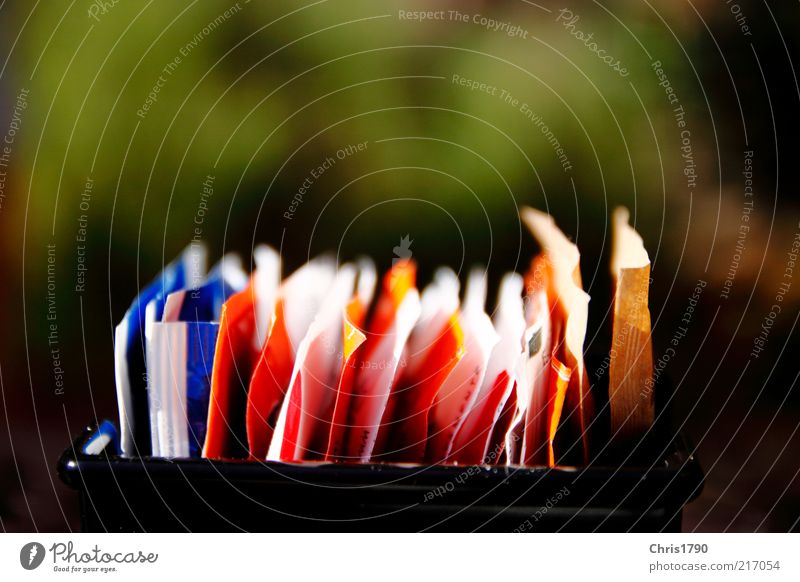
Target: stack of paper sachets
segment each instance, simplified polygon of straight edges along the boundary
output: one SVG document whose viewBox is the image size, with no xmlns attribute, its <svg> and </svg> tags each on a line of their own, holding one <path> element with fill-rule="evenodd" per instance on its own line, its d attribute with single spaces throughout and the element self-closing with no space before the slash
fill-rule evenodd
<svg viewBox="0 0 800 582">
<path fill-rule="evenodd" d="M 525 208 L 522 217 L 543 248 L 524 277 L 512 272 L 503 277 L 491 319 L 487 312 L 487 284 L 484 270 L 471 271 L 462 294 L 457 274 L 441 267 L 421 293 L 416 288 L 416 267 L 410 259 L 399 259 L 380 280 L 369 259 L 338 265 L 330 257 L 313 259 L 283 280 L 278 253 L 266 246 L 255 249 L 255 271 L 248 276 L 237 257 L 226 256 L 206 273 L 204 247 L 193 243 L 138 296 L 116 330 L 115 357 L 122 451 L 124 456 L 191 457 L 285 461 L 551 465 L 570 457 L 589 458 L 591 426 L 597 415 L 583 356 L 589 297 L 582 289 L 578 250 L 544 213 Z M 616 210 L 611 268 L 614 285 L 613 347 L 608 358 L 610 431 L 634 441 L 650 429 L 653 417 L 652 360 L 648 298 L 650 261 L 639 236 L 629 224 L 627 210 Z"/>
</svg>

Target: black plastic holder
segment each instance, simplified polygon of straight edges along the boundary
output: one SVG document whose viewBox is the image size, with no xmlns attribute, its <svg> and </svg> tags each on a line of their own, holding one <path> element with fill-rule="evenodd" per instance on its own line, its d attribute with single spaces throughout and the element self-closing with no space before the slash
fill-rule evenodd
<svg viewBox="0 0 800 582">
<path fill-rule="evenodd" d="M 87 428 L 62 455 L 57 466 L 61 479 L 79 494 L 82 530 L 91 532 L 116 531 L 273 531 L 490 531 L 495 532 L 680 531 L 683 507 L 702 492 L 703 472 L 681 437 L 670 439 L 662 459 L 640 466 L 538 467 L 369 464 L 289 463 L 192 459 L 124 458 L 108 453 L 109 446 L 98 454 L 83 454 L 84 447 L 95 435 L 96 427 Z"/>
</svg>

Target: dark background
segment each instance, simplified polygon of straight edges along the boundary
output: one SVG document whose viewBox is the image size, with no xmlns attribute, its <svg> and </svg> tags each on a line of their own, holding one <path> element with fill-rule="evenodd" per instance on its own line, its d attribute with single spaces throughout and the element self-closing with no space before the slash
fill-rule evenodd
<svg viewBox="0 0 800 582">
<path fill-rule="evenodd" d="M 0 140 L 13 134 L 0 209 L 0 522 L 5 531 L 76 529 L 77 501 L 55 474 L 56 457 L 87 422 L 116 416 L 112 331 L 140 287 L 190 241 L 206 175 L 215 178 L 201 230 L 214 258 L 233 249 L 249 260 L 253 244 L 264 241 L 281 249 L 286 274 L 317 252 L 335 251 L 343 261 L 365 252 L 386 268 L 402 236 L 410 235 L 423 284 L 437 265 L 446 263 L 462 273 L 473 264 L 488 264 L 495 283 L 506 270 L 524 271 L 536 248 L 518 221 L 517 208 L 526 204 L 549 210 L 581 249 L 584 284 L 592 298 L 588 348 L 602 346 L 607 336 L 609 213 L 615 205 L 627 204 L 653 260 L 651 301 L 656 359 L 667 349 L 699 280 L 707 282 L 688 327 L 665 371 L 676 385 L 672 422 L 688 435 L 708 476 L 705 491 L 686 511 L 684 529 L 704 531 L 796 531 L 800 509 L 796 323 L 800 294 L 796 271 L 759 358 L 750 353 L 783 279 L 792 242 L 800 230 L 797 191 L 798 80 L 795 65 L 800 16 L 796 3 L 736 2 L 479 2 L 123 2 L 105 7 L 81 0 L 70 3 L 0 2 Z M 545 135 L 512 104 L 451 82 L 454 74 L 504 89 L 540 115 L 567 154 L 572 169 L 564 171 Z M 651 63 L 659 59 L 685 112 L 697 174 L 696 187 L 687 189 L 680 132 Z M 580 17 L 575 25 L 628 67 L 629 76 L 620 77 L 555 20 L 562 7 Z M 291 220 L 283 216 L 310 171 L 342 147 L 366 141 L 366 150 L 344 158 L 315 181 Z M 736 248 L 745 197 L 742 172 L 745 150 L 753 152 L 753 208 L 739 261 Z M 408 21 L 399 10 L 457 10 L 470 20 Z M 521 27 L 526 39 L 489 30 L 471 20 L 477 14 Z M 161 75 L 165 77 L 156 100 L 143 117 L 137 115 Z M 52 348 L 58 347 L 65 390 L 57 390 Z M 85 289 L 76 292 L 79 252 L 85 252 Z M 86 215 L 86 243 L 76 241 L 81 215 Z M 87 177 L 93 181 L 88 206 L 80 207 Z M 735 275 L 728 299 L 720 294 L 732 268 Z M 55 320 L 48 320 L 48 282 L 53 293 Z M 54 245 L 52 280 L 48 281 L 48 245 Z M 51 322 L 57 325 L 57 344 L 48 344 Z M 169 75 L 163 69 L 178 55 L 182 60 Z"/>
</svg>

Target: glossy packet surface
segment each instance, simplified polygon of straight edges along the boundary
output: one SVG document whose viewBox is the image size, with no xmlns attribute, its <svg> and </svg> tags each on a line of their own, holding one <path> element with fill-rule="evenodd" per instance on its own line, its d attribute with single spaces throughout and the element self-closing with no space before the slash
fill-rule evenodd
<svg viewBox="0 0 800 582">
<path fill-rule="evenodd" d="M 206 255 L 205 247 L 199 244 L 192 244 L 184 250 L 181 256 L 167 266 L 136 298 L 115 330 L 115 374 L 120 426 L 120 440 L 121 454 L 128 457 L 151 454 L 151 431 L 148 401 L 145 330 L 147 318 L 146 312 L 148 304 L 155 300 L 163 302 L 169 293 L 183 288 L 199 285 L 205 273 Z"/>
<path fill-rule="evenodd" d="M 356 293 L 345 309 L 342 333 L 342 361 L 334 408 L 325 456 L 325 461 L 342 461 L 344 442 L 348 429 L 347 425 L 354 385 L 358 368 L 358 350 L 367 339 L 363 330 L 365 319 L 374 294 L 377 276 L 374 265 L 370 259 L 361 259 L 358 264 L 358 280 Z"/>
<path fill-rule="evenodd" d="M 437 270 L 432 282 L 425 289 L 422 296 L 421 317 L 411 333 L 405 355 L 408 364 L 401 369 L 382 419 L 376 451 L 378 460 L 394 460 L 420 463 L 424 461 L 430 411 L 435 397 L 444 382 L 464 354 L 464 336 L 459 317 L 459 282 L 455 273 L 447 267 Z"/>
<path fill-rule="evenodd" d="M 526 320 L 527 326 L 524 343 L 525 357 L 520 366 L 519 377 L 520 398 L 514 423 L 524 429 L 524 437 L 517 440 L 518 454 L 514 454 L 514 462 L 527 465 L 552 465 L 555 427 L 550 431 L 550 420 L 555 409 L 560 411 L 563 404 L 563 395 L 551 394 L 552 354 L 551 308 L 548 301 L 547 290 L 549 286 L 549 268 L 545 257 L 539 256 L 532 261 L 531 268 L 526 277 Z M 557 427 L 560 417 L 554 421 Z"/>
<path fill-rule="evenodd" d="M 561 426 L 558 431 L 562 441 L 560 449 L 555 451 L 555 462 L 587 463 L 590 455 L 589 440 L 589 428 L 594 416 L 594 401 L 591 394 L 584 362 L 583 351 L 587 325 L 589 296 L 583 291 L 580 270 L 580 254 L 576 245 L 569 240 L 557 226 L 550 215 L 525 207 L 522 211 L 522 217 L 542 247 L 548 271 L 549 282 L 547 292 L 550 314 L 553 350 L 550 375 L 551 395 L 558 399 L 563 392 L 564 398 L 563 406 L 566 423 Z M 552 413 L 561 413 L 560 404 L 557 400 L 552 406 Z"/>
<path fill-rule="evenodd" d="M 268 457 L 273 460 L 276 448 L 280 450 L 277 459 L 284 461 L 321 460 L 327 452 L 332 417 L 342 370 L 343 336 L 345 309 L 353 294 L 356 277 L 356 268 L 350 264 L 339 269 L 326 298 L 299 347 L 290 384 L 279 415 Z M 279 434 L 283 438 L 278 442 Z"/>
<path fill-rule="evenodd" d="M 297 351 L 310 325 L 320 308 L 335 276 L 335 263 L 327 258 L 317 258 L 305 264 L 283 282 L 278 293 L 272 325 L 251 377 L 247 398 L 246 419 L 246 429 L 250 458 L 262 460 L 267 459 L 275 429 L 285 396 L 290 386 Z M 273 458 L 279 458 L 282 434 L 277 437 Z"/>
<path fill-rule="evenodd" d="M 266 337 L 268 320 L 272 318 L 279 281 L 279 256 L 271 249 L 263 247 L 255 251 L 257 267 L 246 289 L 231 296 L 222 307 L 218 340 L 216 346 L 211 386 L 211 395 L 208 413 L 207 434 L 203 451 L 203 457 L 218 459 L 227 458 L 245 458 L 249 455 L 245 421 L 249 386 L 252 373 L 261 351 L 261 337 Z"/>
<path fill-rule="evenodd" d="M 147 337 L 149 390 L 154 405 L 151 409 L 151 421 L 157 425 L 157 438 L 153 445 L 153 454 L 167 458 L 192 457 L 199 456 L 205 441 L 212 370 L 222 304 L 232 295 L 240 290 L 246 278 L 236 257 L 228 256 L 212 270 L 203 285 L 193 289 L 177 291 L 167 296 L 162 321 L 149 324 Z"/>
<path fill-rule="evenodd" d="M 501 283 L 494 325 L 500 339 L 491 352 L 484 377 L 474 403 L 456 437 L 448 460 L 464 464 L 479 464 L 493 462 L 500 451 L 489 451 L 490 439 L 495 425 L 513 388 L 518 365 L 523 356 L 522 347 L 525 325 L 522 296 L 523 280 L 516 272 L 505 276 Z"/>
<path fill-rule="evenodd" d="M 346 431 L 343 439 L 342 454 L 346 459 L 353 461 L 368 462 L 372 456 L 381 423 L 407 340 L 420 315 L 420 301 L 418 292 L 415 286 L 416 268 L 412 262 L 403 260 L 397 262 L 385 276 L 381 293 L 366 336 L 366 341 L 360 346 L 354 390 L 351 396 Z"/>
<path fill-rule="evenodd" d="M 430 413 L 428 428 L 428 440 L 426 448 L 426 458 L 429 462 L 436 463 L 446 460 L 450 455 L 455 437 L 464 422 L 476 399 L 480 387 L 483 381 L 491 352 L 500 339 L 484 309 L 486 297 L 486 280 L 484 271 L 476 270 L 471 273 L 468 282 L 462 310 L 459 318 L 464 337 L 464 355 L 454 367 L 437 392 Z"/>
</svg>

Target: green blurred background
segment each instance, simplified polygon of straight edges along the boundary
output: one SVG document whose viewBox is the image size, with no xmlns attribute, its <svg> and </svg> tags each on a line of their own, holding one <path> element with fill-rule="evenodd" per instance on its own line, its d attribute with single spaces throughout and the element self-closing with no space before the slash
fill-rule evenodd
<svg viewBox="0 0 800 582">
<path fill-rule="evenodd" d="M 798 228 L 796 131 L 799 94 L 792 62 L 799 31 L 797 6 L 739 1 L 738 12 L 721 2 L 582 2 L 472 1 L 166 2 L 162 1 L 0 3 L 0 133 L 9 138 L 0 210 L 0 294 L 2 405 L 0 448 L 0 516 L 4 530 L 76 528 L 76 503 L 55 476 L 55 458 L 85 422 L 115 415 L 112 330 L 139 289 L 197 234 L 216 256 L 238 250 L 249 263 L 252 246 L 263 241 L 281 249 L 286 273 L 317 253 L 333 250 L 342 261 L 366 253 L 386 268 L 401 238 L 409 234 L 423 283 L 439 263 L 463 271 L 474 264 L 489 265 L 494 283 L 507 270 L 524 271 L 536 248 L 517 220 L 519 205 L 548 209 L 582 249 L 584 283 L 593 298 L 588 344 L 601 350 L 607 338 L 609 210 L 627 204 L 652 256 L 656 358 L 664 353 L 699 279 L 708 282 L 688 333 L 667 369 L 676 384 L 674 420 L 693 439 L 708 475 L 707 491 L 687 512 L 687 529 L 786 530 L 796 528 L 800 507 L 795 459 L 784 452 L 798 447 L 795 341 L 799 282 L 790 290 L 761 357 L 748 356 L 785 272 L 788 249 Z M 745 150 L 753 150 L 754 208 L 740 258 L 736 246 L 742 220 Z M 689 187 L 674 109 L 683 106 L 697 180 Z M 599 59 L 590 42 L 625 65 L 623 77 Z M 653 64 L 659 61 L 679 102 L 671 104 Z M 720 295 L 735 259 L 737 265 L 729 298 Z M 413 20 L 409 11 L 439 11 L 437 19 Z M 474 81 L 486 89 L 465 87 L 458 79 Z M 321 174 L 315 170 L 329 158 L 335 161 Z M 591 42 L 576 38 L 575 31 L 594 35 Z M 214 194 L 202 196 L 209 177 Z"/>
</svg>

